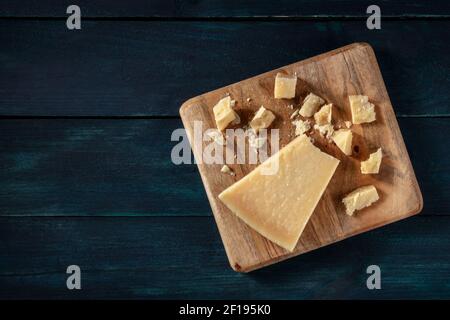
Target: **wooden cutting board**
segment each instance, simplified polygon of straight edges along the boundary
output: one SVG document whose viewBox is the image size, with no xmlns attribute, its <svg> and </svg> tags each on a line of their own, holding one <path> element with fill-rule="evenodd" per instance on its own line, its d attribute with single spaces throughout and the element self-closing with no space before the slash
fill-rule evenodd
<svg viewBox="0 0 450 320">
<path fill-rule="evenodd" d="M 333 123 L 339 125 L 351 118 L 348 96 L 354 94 L 365 94 L 376 107 L 377 120 L 371 124 L 353 125 L 353 156 L 344 156 L 333 143 L 329 143 L 317 133 L 312 134 L 316 147 L 342 160 L 300 238 L 295 250 L 291 253 L 268 240 L 252 229 L 230 211 L 218 198 L 218 194 L 253 170 L 255 165 L 229 164 L 236 176 L 222 173 L 220 164 L 198 164 L 199 169 L 231 267 L 236 271 L 247 272 L 321 247 L 419 213 L 423 206 L 422 196 L 389 98 L 387 93 L 373 49 L 367 43 L 356 43 L 260 75 L 190 99 L 181 106 L 180 113 L 196 159 L 201 159 L 200 146 L 192 145 L 194 121 L 202 121 L 203 131 L 216 127 L 212 110 L 213 106 L 228 93 L 237 101 L 235 108 L 241 119 L 241 127 L 246 124 L 261 105 L 274 112 L 277 118 L 270 128 L 280 128 L 280 148 L 294 138 L 294 128 L 289 117 L 293 112 L 289 105 L 299 106 L 307 93 L 312 92 L 333 103 Z M 370 207 L 355 213 L 352 217 L 345 214 L 345 209 L 341 202 L 343 196 L 358 187 L 371 184 L 376 185 L 381 199 Z M 282 72 L 299 76 L 296 99 L 273 99 L 274 78 L 277 72 Z M 383 149 L 383 159 L 379 175 L 361 175 L 360 163 L 379 147 Z M 212 142 L 203 142 L 203 148 Z"/>
</svg>

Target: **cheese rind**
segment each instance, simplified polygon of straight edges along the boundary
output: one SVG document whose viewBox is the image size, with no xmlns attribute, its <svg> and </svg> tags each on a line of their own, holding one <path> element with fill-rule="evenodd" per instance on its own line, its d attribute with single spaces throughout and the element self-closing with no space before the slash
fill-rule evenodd
<svg viewBox="0 0 450 320">
<path fill-rule="evenodd" d="M 291 76 L 280 73 L 277 73 L 276 78 L 275 76 L 274 96 L 275 98 L 280 99 L 284 98 L 288 99 L 293 98 L 295 97 L 296 89 L 297 77 L 295 76 Z"/>
<path fill-rule="evenodd" d="M 322 106 L 320 110 L 314 114 L 314 117 L 316 124 L 320 125 L 331 124 L 332 116 L 332 104 L 327 104 L 323 106 Z"/>
<path fill-rule="evenodd" d="M 275 118 L 275 115 L 269 110 L 268 110 L 262 106 L 261 106 L 250 123 L 251 128 L 257 132 L 258 130 L 268 128 L 271 124 Z"/>
<path fill-rule="evenodd" d="M 229 124 L 237 119 L 238 119 L 238 115 L 236 113 L 232 108 L 231 97 L 227 96 L 223 98 L 213 107 L 213 111 L 217 127 L 220 131 L 223 131 Z"/>
<path fill-rule="evenodd" d="M 346 213 L 351 216 L 356 210 L 360 210 L 369 206 L 380 198 L 376 189 L 373 185 L 366 186 L 361 187 L 353 191 L 343 198 L 342 202 L 343 202 L 346 208 Z"/>
<path fill-rule="evenodd" d="M 352 136 L 353 138 L 352 131 L 349 129 L 342 129 L 335 131 L 332 137 L 332 139 L 342 152 L 346 155 L 351 155 L 352 153 Z"/>
<path fill-rule="evenodd" d="M 380 147 L 376 152 L 372 153 L 366 161 L 361 162 L 361 173 L 364 174 L 378 174 L 379 172 L 380 165 L 382 160 L 382 150 Z"/>
<path fill-rule="evenodd" d="M 350 95 L 349 98 L 352 116 L 352 120 L 353 124 L 370 123 L 376 120 L 375 105 L 368 101 L 368 97 L 363 95 Z"/>
<path fill-rule="evenodd" d="M 325 101 L 321 98 L 312 93 L 309 93 L 305 98 L 303 102 L 303 104 L 299 112 L 301 116 L 306 117 L 311 117 L 317 110 L 317 109 L 325 103 Z"/>
<path fill-rule="evenodd" d="M 301 135 L 287 145 L 260 165 L 246 176 L 219 194 L 219 199 L 233 212 L 252 228 L 273 242 L 290 251 L 294 249 L 309 219 L 339 164 L 339 160 L 321 151 L 311 143 L 310 139 L 305 135 Z M 269 175 L 262 174 L 278 161 L 278 169 L 275 174 Z"/>
</svg>

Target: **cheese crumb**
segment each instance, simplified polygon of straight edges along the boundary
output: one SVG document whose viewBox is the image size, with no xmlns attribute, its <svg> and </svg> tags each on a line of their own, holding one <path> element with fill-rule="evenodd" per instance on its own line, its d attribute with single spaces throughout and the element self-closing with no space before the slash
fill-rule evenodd
<svg viewBox="0 0 450 320">
<path fill-rule="evenodd" d="M 338 130 L 333 134 L 332 139 L 342 152 L 346 155 L 351 155 L 352 153 L 352 131 L 348 129 L 342 129 Z"/>
<path fill-rule="evenodd" d="M 298 114 L 299 113 L 299 109 L 296 110 L 291 114 L 290 119 L 291 119 L 295 118 Z"/>
<path fill-rule="evenodd" d="M 291 76 L 280 73 L 277 73 L 276 77 L 275 78 L 274 97 L 277 99 L 288 98 L 286 99 L 294 98 L 296 89 L 297 77 L 295 76 Z"/>
<path fill-rule="evenodd" d="M 322 125 L 326 124 L 330 124 L 332 119 L 332 103 L 322 106 L 320 110 L 314 114 L 314 117 L 316 124 Z"/>
<path fill-rule="evenodd" d="M 239 115 L 236 113 L 236 117 L 235 120 L 233 120 L 231 124 L 233 125 L 237 125 L 240 124 L 241 120 Z"/>
<path fill-rule="evenodd" d="M 369 206 L 380 198 L 376 189 L 372 184 L 368 186 L 360 187 L 344 197 L 342 201 L 345 206 L 347 215 L 353 216 L 354 211 L 363 209 Z"/>
<path fill-rule="evenodd" d="M 208 130 L 206 133 L 206 135 L 210 137 L 214 142 L 220 145 L 225 145 L 226 143 L 226 142 L 221 132 L 217 130 Z"/>
<path fill-rule="evenodd" d="M 232 122 L 237 118 L 237 113 L 232 109 L 230 96 L 227 96 L 223 98 L 213 107 L 213 111 L 217 127 L 220 131 L 222 131 Z"/>
<path fill-rule="evenodd" d="M 355 124 L 368 123 L 372 122 L 376 120 L 375 106 L 368 101 L 368 97 L 363 95 L 349 95 L 349 99 L 352 115 L 352 122 Z"/>
<path fill-rule="evenodd" d="M 266 143 L 266 139 L 261 137 L 257 137 L 256 135 L 249 135 L 249 143 L 250 147 L 254 149 L 258 149 L 262 148 L 265 144 Z"/>
<path fill-rule="evenodd" d="M 330 139 L 334 132 L 334 127 L 330 124 L 321 125 L 315 124 L 314 127 L 314 129 L 319 131 L 320 135 L 327 138 L 328 139 Z"/>
<path fill-rule="evenodd" d="M 311 122 L 308 120 L 304 121 L 300 119 L 299 120 L 293 121 L 292 124 L 296 127 L 295 130 L 295 134 L 296 136 L 301 135 L 311 129 Z"/>
<path fill-rule="evenodd" d="M 352 124 L 352 122 L 350 121 L 346 121 L 344 122 L 346 127 L 349 128 L 351 128 Z"/>
<path fill-rule="evenodd" d="M 262 106 L 261 106 L 250 123 L 251 128 L 257 132 L 260 129 L 264 129 L 269 127 L 275 118 L 275 115 L 269 110 L 268 110 Z"/>
<path fill-rule="evenodd" d="M 372 153 L 366 161 L 361 162 L 361 173 L 364 174 L 378 174 L 379 172 L 380 165 L 382 160 L 382 150 L 380 147 L 376 152 Z"/>
<path fill-rule="evenodd" d="M 227 165 L 223 165 L 222 169 L 221 167 L 221 172 L 224 173 L 230 174 L 232 176 L 236 175 L 235 174 Z"/>
</svg>

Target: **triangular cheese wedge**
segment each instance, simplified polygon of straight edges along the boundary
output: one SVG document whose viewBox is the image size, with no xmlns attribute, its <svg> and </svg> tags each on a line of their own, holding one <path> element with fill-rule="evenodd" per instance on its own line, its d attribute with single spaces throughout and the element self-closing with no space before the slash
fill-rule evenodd
<svg viewBox="0 0 450 320">
<path fill-rule="evenodd" d="M 342 129 L 334 132 L 332 139 L 342 152 L 347 155 L 351 155 L 352 153 L 352 131 L 348 129 Z"/>
</svg>

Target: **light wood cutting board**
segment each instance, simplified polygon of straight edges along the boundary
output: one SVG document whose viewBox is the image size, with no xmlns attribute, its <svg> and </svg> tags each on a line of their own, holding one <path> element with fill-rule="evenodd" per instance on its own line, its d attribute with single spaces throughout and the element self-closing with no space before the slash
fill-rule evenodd
<svg viewBox="0 0 450 320">
<path fill-rule="evenodd" d="M 220 164 L 198 164 L 199 169 L 231 267 L 238 272 L 247 272 L 318 248 L 419 213 L 423 205 L 422 197 L 390 100 L 387 93 L 373 49 L 367 43 L 356 43 L 289 65 L 190 99 L 181 106 L 180 113 L 196 159 L 202 157 L 199 146 L 192 145 L 194 121 L 203 121 L 203 131 L 216 127 L 212 110 L 213 106 L 228 93 L 237 101 L 235 109 L 241 118 L 241 127 L 246 124 L 261 105 L 274 112 L 277 117 L 271 127 L 280 129 L 280 148 L 294 138 L 294 128 L 289 117 L 293 111 L 288 105 L 299 106 L 307 93 L 312 92 L 333 103 L 333 124 L 338 125 L 351 118 L 348 95 L 365 94 L 376 107 L 377 120 L 371 124 L 353 125 L 353 156 L 347 157 L 332 143 L 328 142 L 313 130 L 312 137 L 319 148 L 341 160 L 340 164 L 300 238 L 294 252 L 289 252 L 260 235 L 231 212 L 218 198 L 218 194 L 254 169 L 255 165 L 229 164 L 236 176 L 222 173 Z M 381 199 L 370 207 L 355 213 L 352 217 L 345 214 L 345 209 L 341 202 L 342 197 L 356 188 L 371 184 L 376 185 Z M 296 73 L 299 78 L 296 99 L 273 99 L 274 78 L 277 72 L 292 74 Z M 378 147 L 382 147 L 384 155 L 379 175 L 361 175 L 359 162 L 367 159 Z M 203 142 L 203 148 L 211 142 Z"/>
</svg>

